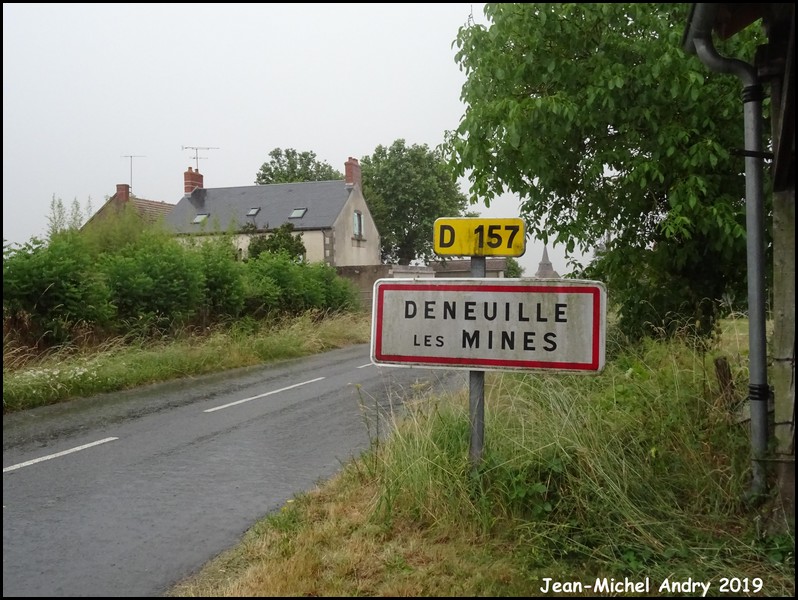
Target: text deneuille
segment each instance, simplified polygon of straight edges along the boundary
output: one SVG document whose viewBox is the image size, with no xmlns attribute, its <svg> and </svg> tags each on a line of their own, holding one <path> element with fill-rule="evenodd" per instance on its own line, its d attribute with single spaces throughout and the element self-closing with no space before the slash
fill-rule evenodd
<svg viewBox="0 0 798 600">
<path fill-rule="evenodd" d="M 463 320 L 474 320 L 483 319 L 488 321 L 521 322 L 534 322 L 541 323 L 546 322 L 567 323 L 567 303 L 555 303 L 547 307 L 546 303 L 540 302 L 526 303 L 522 302 L 476 301 L 443 301 L 429 300 L 419 303 L 412 300 L 405 300 L 404 318 L 409 319 L 417 318 L 430 319 L 456 320 L 460 315 Z"/>
</svg>

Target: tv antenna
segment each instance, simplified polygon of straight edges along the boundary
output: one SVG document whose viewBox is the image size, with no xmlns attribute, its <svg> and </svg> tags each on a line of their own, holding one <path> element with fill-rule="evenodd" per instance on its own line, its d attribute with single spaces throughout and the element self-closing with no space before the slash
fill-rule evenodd
<svg viewBox="0 0 798 600">
<path fill-rule="evenodd" d="M 184 150 L 189 149 L 194 150 L 194 158 L 196 163 L 196 167 L 197 173 L 199 170 L 198 165 L 198 161 L 200 158 L 204 159 L 208 157 L 199 157 L 199 150 L 203 150 L 220 149 L 217 147 L 205 147 L 185 146 L 181 146 L 181 149 Z"/>
<path fill-rule="evenodd" d="M 133 189 L 132 183 L 133 175 L 133 158 L 146 157 L 142 155 L 123 155 L 120 157 L 125 158 L 129 158 L 130 162 L 130 188 L 131 194 Z"/>
</svg>

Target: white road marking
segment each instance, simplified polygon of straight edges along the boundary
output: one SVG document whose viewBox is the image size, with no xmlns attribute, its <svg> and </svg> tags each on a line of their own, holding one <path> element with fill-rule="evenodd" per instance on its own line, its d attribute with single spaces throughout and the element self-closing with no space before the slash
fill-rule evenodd
<svg viewBox="0 0 798 600">
<path fill-rule="evenodd" d="M 369 364 L 365 364 L 358 367 L 356 368 L 361 369 L 367 367 L 375 366 L 374 363 L 367 363 Z"/>
<path fill-rule="evenodd" d="M 319 377 L 317 378 L 282 388 L 233 402 L 213 408 L 205 410 L 204 412 L 208 413 L 223 409 L 250 401 L 256 399 L 264 397 L 298 387 L 304 385 L 325 379 L 325 377 Z"/>
<path fill-rule="evenodd" d="M 86 449 L 97 445 L 120 439 L 116 437 L 110 437 L 98 441 L 46 456 L 3 468 L 3 473 L 9 472 L 17 469 L 35 464 L 44 461 L 49 460 Z"/>
</svg>

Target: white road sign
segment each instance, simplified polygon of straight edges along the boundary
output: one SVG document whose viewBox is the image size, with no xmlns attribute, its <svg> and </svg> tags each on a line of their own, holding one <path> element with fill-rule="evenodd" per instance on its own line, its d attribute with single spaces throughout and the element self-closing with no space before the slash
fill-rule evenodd
<svg viewBox="0 0 798 600">
<path fill-rule="evenodd" d="M 560 370 L 576 372 L 597 372 L 604 368 L 605 359 L 606 311 L 606 288 L 599 281 L 556 279 L 448 278 L 444 279 L 379 279 L 374 284 L 372 315 L 371 358 L 374 364 L 399 366 L 403 365 L 488 370 Z"/>
</svg>

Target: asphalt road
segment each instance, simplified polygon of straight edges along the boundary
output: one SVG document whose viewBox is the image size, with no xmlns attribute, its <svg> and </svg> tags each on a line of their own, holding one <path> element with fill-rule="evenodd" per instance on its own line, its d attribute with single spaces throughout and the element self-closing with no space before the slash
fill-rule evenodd
<svg viewBox="0 0 798 600">
<path fill-rule="evenodd" d="M 288 499 L 330 477 L 349 459 L 363 451 L 377 432 L 377 414 L 382 415 L 379 432 L 385 433 L 390 412 L 400 411 L 403 400 L 423 389 L 457 389 L 468 385 L 468 371 L 381 367 L 370 363 L 368 345 L 359 345 L 297 360 L 99 396 L 3 417 L 3 596 L 98 597 L 159 596 L 224 550 L 237 544 L 244 532 L 265 515 L 280 508 Z"/>
</svg>

